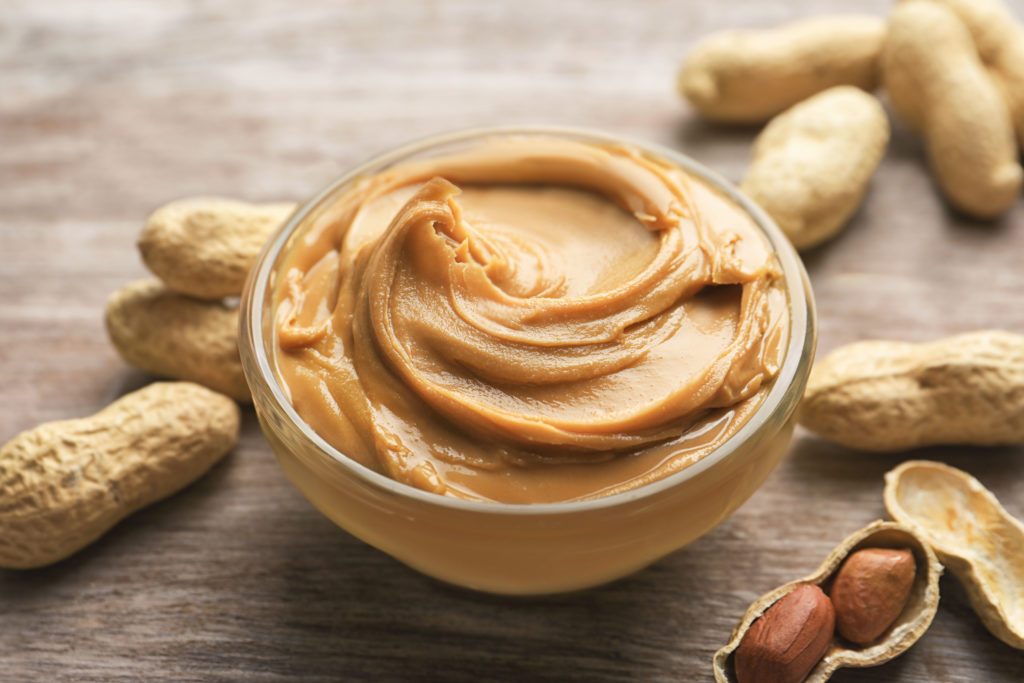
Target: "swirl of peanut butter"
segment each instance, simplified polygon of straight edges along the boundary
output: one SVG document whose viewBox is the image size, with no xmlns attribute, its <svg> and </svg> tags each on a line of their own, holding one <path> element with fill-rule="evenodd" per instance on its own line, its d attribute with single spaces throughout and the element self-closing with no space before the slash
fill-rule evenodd
<svg viewBox="0 0 1024 683">
<path fill-rule="evenodd" d="M 463 152 L 403 163 L 352 184 L 295 236 L 278 274 L 275 293 L 276 367 L 291 402 L 309 425 L 346 455 L 401 482 L 451 496 L 511 502 L 536 502 L 587 498 L 633 488 L 692 464 L 735 432 L 756 406 L 778 367 L 788 333 L 788 306 L 775 259 L 763 235 L 742 210 L 681 168 L 624 146 L 597 145 L 553 136 L 499 137 Z"/>
</svg>

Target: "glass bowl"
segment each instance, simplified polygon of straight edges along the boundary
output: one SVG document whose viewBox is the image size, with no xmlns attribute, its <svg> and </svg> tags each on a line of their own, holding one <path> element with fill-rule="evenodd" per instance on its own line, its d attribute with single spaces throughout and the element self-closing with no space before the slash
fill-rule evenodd
<svg viewBox="0 0 1024 683">
<path fill-rule="evenodd" d="M 592 131 L 545 127 L 476 129 L 435 136 L 379 156 L 343 175 L 304 203 L 268 243 L 251 273 L 241 303 L 240 353 L 261 426 L 285 474 L 318 509 L 341 528 L 413 568 L 438 579 L 472 589 L 505 594 L 541 594 L 581 589 L 622 577 L 693 541 L 725 519 L 757 490 L 787 451 L 792 436 L 795 409 L 804 389 L 815 349 L 814 303 L 803 265 L 786 237 L 760 209 L 716 173 L 676 151 Z M 294 234 L 352 183 L 399 163 L 466 148 L 494 136 L 546 135 L 602 144 L 620 143 L 680 166 L 731 199 L 753 218 L 775 251 L 782 271 L 790 310 L 790 338 L 781 367 L 760 406 L 729 440 L 694 464 L 659 480 L 625 492 L 582 501 L 529 504 L 511 504 L 462 500 L 424 491 L 391 479 L 352 460 L 325 441 L 304 422 L 287 399 L 275 373 L 272 357 L 274 338 L 271 306 L 275 274 Z"/>
</svg>

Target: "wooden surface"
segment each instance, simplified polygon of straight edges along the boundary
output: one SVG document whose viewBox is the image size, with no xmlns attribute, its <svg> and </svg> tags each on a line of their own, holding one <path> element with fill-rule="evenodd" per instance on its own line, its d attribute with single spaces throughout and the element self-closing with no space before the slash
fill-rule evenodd
<svg viewBox="0 0 1024 683">
<path fill-rule="evenodd" d="M 887 12 L 887 1 L 606 2 L 519 0 L 512 2 L 245 2 L 5 0 L 0 10 L 0 442 L 43 421 L 87 415 L 150 379 L 126 366 L 109 346 L 101 323 L 104 300 L 123 283 L 144 275 L 133 244 L 141 223 L 155 206 L 181 196 L 210 192 L 254 200 L 302 199 L 357 161 L 422 135 L 475 124 L 550 123 L 595 127 L 682 149 L 737 181 L 745 170 L 755 129 L 713 126 L 697 120 L 674 92 L 675 69 L 695 39 L 719 28 L 770 24 L 831 10 Z M 1 680 L 493 680 L 682 681 L 711 679 L 710 661 L 750 602 L 777 585 L 812 572 L 843 537 L 883 515 L 882 474 L 906 456 L 856 454 L 799 432 L 788 458 L 744 508 L 702 539 L 629 578 L 595 590 L 539 599 L 505 599 L 455 589 L 421 576 L 335 528 L 298 494 L 281 473 L 249 412 L 239 448 L 203 479 L 180 494 L 138 513 L 71 560 L 35 572 L 0 571 L 0 676 Z M 820 315 L 819 352 L 862 338 L 928 339 L 977 328 L 1000 327 L 1024 334 L 1024 201 L 995 224 L 974 223 L 947 212 L 923 166 L 921 142 L 896 123 L 891 147 L 864 206 L 842 236 L 806 256 Z M 878 669 L 837 672 L 833 681 L 1021 681 L 1024 656 L 987 634 L 955 580 L 945 577 L 940 609 L 931 630 L 910 652 Z M 1024 448 L 944 448 L 912 453 L 972 471 L 1019 517 L 1024 517 Z"/>
</svg>

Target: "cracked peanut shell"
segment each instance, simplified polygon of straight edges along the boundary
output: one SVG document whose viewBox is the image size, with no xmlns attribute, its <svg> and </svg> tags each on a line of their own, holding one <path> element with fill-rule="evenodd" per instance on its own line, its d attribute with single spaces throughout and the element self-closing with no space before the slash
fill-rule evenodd
<svg viewBox="0 0 1024 683">
<path fill-rule="evenodd" d="M 909 548 L 914 556 L 916 570 L 914 580 L 907 603 L 893 624 L 875 641 L 866 645 L 853 644 L 836 635 L 823 656 L 806 678 L 807 683 L 820 683 L 827 680 L 838 668 L 868 667 L 882 664 L 900 655 L 917 641 L 929 627 L 937 610 L 939 598 L 938 582 L 942 571 L 942 565 L 923 537 L 912 528 L 895 522 L 876 521 L 846 538 L 811 575 L 776 588 L 755 601 L 748 609 L 735 628 L 728 644 L 717 651 L 713 658 L 714 679 L 719 683 L 737 683 L 734 665 L 734 654 L 742 639 L 753 623 L 772 605 L 799 585 L 808 584 L 819 586 L 828 594 L 835 576 L 845 559 L 854 552 L 863 548 Z"/>
<path fill-rule="evenodd" d="M 884 494 L 885 507 L 893 518 L 913 529 L 930 544 L 941 561 L 963 583 L 973 608 L 989 631 L 1005 643 L 1018 649 L 1024 649 L 1024 524 L 1008 513 L 991 492 L 966 472 L 941 463 L 920 460 L 905 462 L 887 473 Z"/>
</svg>

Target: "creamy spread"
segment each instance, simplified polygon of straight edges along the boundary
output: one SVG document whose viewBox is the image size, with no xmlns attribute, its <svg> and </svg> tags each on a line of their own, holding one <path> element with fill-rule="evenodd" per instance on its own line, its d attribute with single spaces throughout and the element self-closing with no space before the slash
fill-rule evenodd
<svg viewBox="0 0 1024 683">
<path fill-rule="evenodd" d="M 465 150 L 404 162 L 349 184 L 294 234 L 274 281 L 274 359 L 278 377 L 297 413 L 322 437 L 351 459 L 406 484 L 448 496 L 515 503 L 555 502 L 607 495 L 654 481 L 694 463 L 733 435 L 758 405 L 779 367 L 789 332 L 788 303 L 777 262 L 764 236 L 745 212 L 708 185 L 674 165 L 627 146 L 595 144 L 548 136 L 506 136 L 487 140 Z"/>
</svg>

